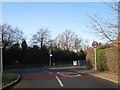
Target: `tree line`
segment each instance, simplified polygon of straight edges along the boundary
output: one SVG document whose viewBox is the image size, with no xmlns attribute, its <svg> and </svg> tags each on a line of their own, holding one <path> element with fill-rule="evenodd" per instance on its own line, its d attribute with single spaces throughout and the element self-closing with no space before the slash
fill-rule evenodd
<svg viewBox="0 0 120 90">
<path fill-rule="evenodd" d="M 42 29 L 44 28 L 39 29 L 36 33 L 32 35 L 32 39 L 30 40 L 30 44 L 29 46 L 24 36 L 22 30 L 16 27 L 15 28 L 8 24 L 5 24 L 1 25 L 2 29 L 2 33 L 3 51 L 3 61 L 4 65 L 24 64 L 49 64 L 49 50 L 51 50 L 52 58 L 51 56 L 52 62 L 53 63 L 59 63 L 63 64 L 68 63 L 66 64 L 71 63 L 72 65 L 72 61 L 75 60 L 85 60 L 86 55 L 82 47 L 83 45 L 84 47 L 83 43 L 82 39 L 81 39 L 73 32 L 69 30 L 66 30 L 62 33 L 58 35 L 55 39 L 51 39 L 50 31 L 47 29 Z"/>
</svg>

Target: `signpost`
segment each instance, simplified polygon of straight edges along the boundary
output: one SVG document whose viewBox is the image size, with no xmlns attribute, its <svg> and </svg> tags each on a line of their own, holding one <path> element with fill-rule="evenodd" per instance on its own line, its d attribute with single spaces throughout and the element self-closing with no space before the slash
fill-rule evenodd
<svg viewBox="0 0 120 90">
<path fill-rule="evenodd" d="M 2 54 L 3 43 L 2 42 L 2 28 L 0 26 L 0 89 L 2 89 L 2 79 L 3 67 Z"/>
<path fill-rule="evenodd" d="M 94 41 L 92 44 L 93 48 L 94 48 L 95 60 L 95 72 L 97 70 L 96 59 L 96 49 L 98 46 L 98 42 Z"/>
<path fill-rule="evenodd" d="M 3 72 L 3 66 L 2 53 L 3 44 L 4 43 L 0 42 L 0 64 L 1 68 L 0 66 L 1 70 L 0 70 L 2 74 Z"/>
<path fill-rule="evenodd" d="M 51 50 L 49 50 L 49 64 L 51 67 L 51 56 L 52 58 Z"/>
</svg>

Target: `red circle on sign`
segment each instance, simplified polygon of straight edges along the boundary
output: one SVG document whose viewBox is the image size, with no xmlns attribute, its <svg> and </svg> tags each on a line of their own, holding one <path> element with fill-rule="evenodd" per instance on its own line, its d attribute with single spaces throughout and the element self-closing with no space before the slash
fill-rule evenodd
<svg viewBox="0 0 120 90">
<path fill-rule="evenodd" d="M 98 42 L 94 41 L 92 44 L 93 47 L 96 48 L 98 47 Z"/>
</svg>

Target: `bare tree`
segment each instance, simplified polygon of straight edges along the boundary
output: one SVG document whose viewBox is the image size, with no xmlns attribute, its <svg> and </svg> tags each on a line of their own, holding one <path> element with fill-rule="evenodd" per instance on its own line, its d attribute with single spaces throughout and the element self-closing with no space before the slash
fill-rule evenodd
<svg viewBox="0 0 120 90">
<path fill-rule="evenodd" d="M 88 42 L 89 42 L 87 39 L 83 41 L 82 44 L 84 46 L 82 46 L 85 51 L 89 46 Z"/>
<path fill-rule="evenodd" d="M 73 44 L 72 49 L 75 51 L 80 51 L 78 50 L 82 49 L 82 39 L 79 38 L 78 35 L 74 35 L 76 36 L 73 38 Z"/>
<path fill-rule="evenodd" d="M 112 10 L 116 12 L 116 13 L 117 15 L 119 11 L 120 13 L 119 7 L 120 9 L 120 4 L 119 6 L 120 2 L 120 1 L 118 2 L 116 2 L 113 0 L 113 3 L 108 3 L 110 4 L 106 3 L 107 7 L 108 6 L 112 9 L 114 9 Z"/>
<path fill-rule="evenodd" d="M 21 43 L 23 38 L 23 33 L 20 29 L 16 28 L 18 27 L 14 28 L 10 25 L 6 24 L 4 24 L 0 27 L 2 27 L 2 41 L 4 44 L 4 48 L 8 47 L 9 49 L 13 44 L 17 43 Z"/>
<path fill-rule="evenodd" d="M 81 39 L 77 37 L 79 36 L 75 35 L 75 33 L 69 30 L 67 30 L 65 31 L 61 34 L 57 36 L 55 40 L 56 42 L 57 47 L 65 50 L 71 50 L 75 51 L 76 49 L 76 51 L 80 50 L 81 46 Z"/>
<path fill-rule="evenodd" d="M 38 30 L 37 33 L 32 36 L 32 42 L 33 44 L 37 44 L 40 45 L 41 49 L 44 45 L 48 45 L 48 41 L 50 40 L 50 31 L 49 31 L 46 29 L 45 29 L 42 28 Z"/>
<path fill-rule="evenodd" d="M 91 16 L 83 11 L 82 11 L 88 18 L 89 16 L 90 21 L 89 25 L 85 25 L 95 31 L 96 35 L 100 37 L 101 39 L 105 39 L 112 43 L 118 44 L 119 43 L 115 40 L 118 38 L 118 25 L 117 22 L 118 24 L 118 19 L 114 20 L 115 21 L 111 20 L 110 22 L 110 18 L 108 21 L 108 19 L 106 20 L 99 16 L 99 18 L 97 15 L 93 16 Z M 118 7 L 118 3 L 112 3 L 113 6 L 108 5 L 113 9 L 115 9 L 112 11 L 116 12 L 114 13 L 118 15 L 119 10 Z"/>
</svg>

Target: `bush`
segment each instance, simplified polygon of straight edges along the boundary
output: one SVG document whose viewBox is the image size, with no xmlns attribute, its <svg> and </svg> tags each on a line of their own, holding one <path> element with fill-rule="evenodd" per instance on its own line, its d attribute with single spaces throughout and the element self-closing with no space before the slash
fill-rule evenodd
<svg viewBox="0 0 120 90">
<path fill-rule="evenodd" d="M 86 63 L 86 69 L 92 69 L 93 67 L 93 65 L 92 65 L 90 60 L 87 60 Z"/>
<path fill-rule="evenodd" d="M 105 56 L 103 51 L 105 50 L 99 49 L 97 51 L 97 70 L 102 71 L 103 71 L 107 70 L 107 66 L 105 61 L 105 59 L 106 61 Z"/>
<path fill-rule="evenodd" d="M 97 55 L 97 70 L 101 71 L 105 71 L 108 70 L 107 64 L 106 63 L 106 59 L 105 55 L 104 50 L 110 48 L 114 48 L 112 46 L 106 45 L 104 46 L 100 46 L 102 47 L 97 48 L 97 53 L 96 51 Z"/>
</svg>

